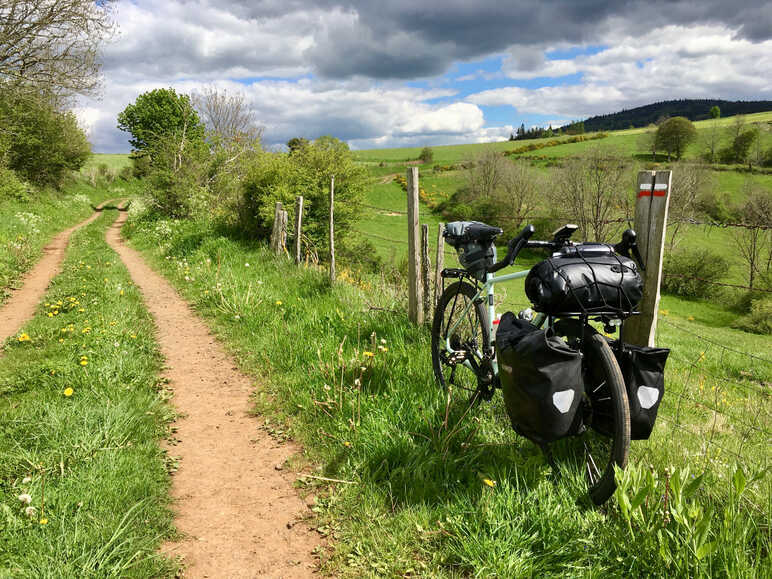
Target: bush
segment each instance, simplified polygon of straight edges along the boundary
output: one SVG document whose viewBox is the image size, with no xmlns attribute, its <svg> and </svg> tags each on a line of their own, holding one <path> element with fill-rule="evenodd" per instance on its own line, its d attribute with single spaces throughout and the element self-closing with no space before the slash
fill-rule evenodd
<svg viewBox="0 0 772 579">
<path fill-rule="evenodd" d="M 19 179 L 15 173 L 11 170 L 6 168 L 0 167 L 0 201 L 8 199 L 26 202 L 30 200 L 30 189 L 28 185 Z"/>
<path fill-rule="evenodd" d="M 433 149 L 430 147 L 424 147 L 421 151 L 418 159 L 427 164 L 433 162 Z"/>
<path fill-rule="evenodd" d="M 736 320 L 731 326 L 749 332 L 760 334 L 772 334 L 772 296 L 767 295 L 763 297 L 756 297 L 751 299 L 750 313 Z"/>
<path fill-rule="evenodd" d="M 134 169 L 130 166 L 126 166 L 120 169 L 119 178 L 124 181 L 128 181 L 133 178 L 134 174 Z"/>
<path fill-rule="evenodd" d="M 729 261 L 723 257 L 707 249 L 698 249 L 675 252 L 666 257 L 663 267 L 663 273 L 662 290 L 667 293 L 692 298 L 703 298 L 715 294 L 717 286 L 713 284 L 722 280 L 729 267 Z"/>
</svg>

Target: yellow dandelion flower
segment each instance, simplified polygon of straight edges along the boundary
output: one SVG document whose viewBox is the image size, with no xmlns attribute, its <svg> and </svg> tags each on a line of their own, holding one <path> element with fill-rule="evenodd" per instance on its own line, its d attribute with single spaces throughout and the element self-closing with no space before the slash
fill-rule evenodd
<svg viewBox="0 0 772 579">
<path fill-rule="evenodd" d="M 59 343 L 63 343 L 64 341 L 63 337 L 62 339 L 61 337 L 59 340 Z"/>
<path fill-rule="evenodd" d="M 81 360 L 80 363 L 81 366 L 86 366 L 88 363 L 88 361 L 86 360 Z"/>
<path fill-rule="evenodd" d="M 687 321 L 693 321 L 695 320 L 694 316 L 689 315 L 687 319 L 689 320 Z"/>
<path fill-rule="evenodd" d="M 497 484 L 495 480 L 490 480 L 492 479 L 485 478 L 484 480 L 483 478 L 483 483 L 488 486 L 492 488 L 494 488 Z"/>
<path fill-rule="evenodd" d="M 351 442 L 347 441 L 344 441 L 342 445 L 348 448 L 352 446 Z"/>
<path fill-rule="evenodd" d="M 46 518 L 42 518 L 39 522 L 40 525 L 47 525 L 48 523 L 48 519 Z"/>
<path fill-rule="evenodd" d="M 282 305 L 282 301 L 278 300 L 275 303 L 275 305 L 280 306 Z"/>
<path fill-rule="evenodd" d="M 364 356 L 372 358 L 376 355 L 372 352 L 368 351 L 364 351 L 363 354 Z"/>
<path fill-rule="evenodd" d="M 69 387 L 68 387 L 64 389 L 63 393 L 65 397 L 69 397 L 73 395 L 74 391 L 73 388 Z"/>
<path fill-rule="evenodd" d="M 119 295 L 122 296 L 124 295 L 124 290 L 120 290 Z"/>
<path fill-rule="evenodd" d="M 135 334 L 131 334 L 131 339 L 136 339 L 137 337 L 137 335 Z"/>
<path fill-rule="evenodd" d="M 31 340 L 30 336 L 26 333 L 22 333 L 18 338 L 18 341 L 21 342 L 26 342 Z"/>
</svg>

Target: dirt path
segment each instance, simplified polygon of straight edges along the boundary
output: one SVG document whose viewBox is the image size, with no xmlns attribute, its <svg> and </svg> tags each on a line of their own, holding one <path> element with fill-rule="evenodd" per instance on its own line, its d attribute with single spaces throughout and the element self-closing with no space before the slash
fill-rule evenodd
<svg viewBox="0 0 772 579">
<path fill-rule="evenodd" d="M 23 278 L 21 287 L 13 292 L 10 298 L 0 309 L 0 343 L 16 334 L 27 321 L 32 318 L 52 279 L 60 272 L 71 235 L 78 229 L 87 225 L 92 222 L 100 215 L 100 209 L 111 201 L 104 201 L 90 217 L 78 224 L 57 234 L 43 250 L 43 256 L 39 261 Z"/>
<path fill-rule="evenodd" d="M 174 392 L 175 407 L 184 417 L 177 421 L 179 442 L 169 452 L 180 457 L 180 466 L 173 479 L 177 528 L 186 536 L 182 541 L 164 546 L 164 552 L 172 556 L 183 555 L 186 566 L 185 577 L 217 577 L 230 578 L 253 577 L 306 577 L 312 575 L 316 563 L 311 553 L 318 541 L 302 524 L 295 524 L 306 507 L 292 487 L 293 477 L 275 469 L 299 448 L 290 444 L 279 444 L 259 428 L 259 421 L 248 415 L 251 405 L 248 399 L 254 388 L 249 378 L 237 371 L 236 364 L 167 281 L 148 267 L 138 253 L 125 245 L 120 237 L 120 228 L 127 216 L 123 212 L 107 233 L 107 241 L 117 252 L 127 267 L 134 282 L 140 289 L 158 328 L 158 337 L 168 368 L 165 373 Z"/>
</svg>

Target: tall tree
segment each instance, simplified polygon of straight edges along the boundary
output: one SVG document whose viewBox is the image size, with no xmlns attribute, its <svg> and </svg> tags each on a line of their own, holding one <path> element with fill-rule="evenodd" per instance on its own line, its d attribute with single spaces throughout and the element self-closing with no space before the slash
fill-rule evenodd
<svg viewBox="0 0 772 579">
<path fill-rule="evenodd" d="M 185 94 L 177 94 L 173 88 L 152 90 L 139 95 L 134 103 L 128 105 L 118 116 L 118 128 L 131 134 L 130 143 L 134 149 L 146 153 L 150 153 L 154 145 L 170 135 L 183 135 L 188 140 L 204 140 L 204 127 L 191 103 L 190 97 Z"/>
<path fill-rule="evenodd" d="M 677 159 L 681 158 L 687 146 L 695 140 L 697 132 L 692 122 L 684 117 L 672 117 L 663 122 L 658 128 L 656 138 L 658 148 L 667 150 L 669 158 L 672 153 Z"/>
<path fill-rule="evenodd" d="M 75 94 L 93 94 L 99 89 L 101 79 L 98 49 L 102 42 L 112 33 L 111 0 L 1 0 L 0 5 L 0 80 L 10 86 L 26 85 L 45 92 L 66 97 Z"/>
<path fill-rule="evenodd" d="M 262 128 L 257 126 L 254 113 L 249 107 L 243 94 L 239 93 L 230 93 L 226 90 L 213 87 L 205 87 L 202 91 L 193 93 L 192 98 L 192 103 L 200 115 L 202 120 L 206 127 L 210 137 L 214 140 L 224 144 L 239 143 L 259 143 L 262 135 Z"/>
</svg>

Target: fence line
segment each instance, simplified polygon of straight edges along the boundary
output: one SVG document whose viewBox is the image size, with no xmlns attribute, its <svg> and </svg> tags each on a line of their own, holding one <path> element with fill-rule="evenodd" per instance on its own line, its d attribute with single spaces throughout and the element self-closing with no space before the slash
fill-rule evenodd
<svg viewBox="0 0 772 579">
<path fill-rule="evenodd" d="M 767 363 L 772 365 L 772 360 L 764 357 L 734 349 L 726 346 L 720 343 L 696 333 L 696 332 L 686 329 L 676 324 L 674 324 L 665 318 L 664 317 L 661 321 L 667 325 L 671 326 L 683 332 L 694 336 L 704 341 L 722 349 L 728 351 Z"/>
<path fill-rule="evenodd" d="M 730 228 L 738 228 L 768 230 L 772 229 L 772 225 L 752 224 L 737 222 L 726 223 L 710 221 L 704 221 L 688 218 L 680 219 L 668 219 L 668 224 L 683 224 L 709 227 L 725 229 Z M 520 215 L 512 218 L 523 221 L 530 220 L 560 220 L 566 218 L 554 215 Z M 361 206 L 370 209 L 402 215 L 407 215 L 406 211 L 375 206 L 367 204 L 361 204 Z M 632 218 L 623 217 L 600 221 L 601 224 L 608 224 L 632 222 Z"/>
<path fill-rule="evenodd" d="M 734 288 L 767 293 L 772 293 L 772 290 L 759 288 L 753 288 L 748 286 L 718 282 L 694 276 L 689 276 L 681 274 L 669 273 L 663 273 L 663 277 L 676 278 L 680 278 L 690 280 L 696 280 L 712 285 Z"/>
</svg>

